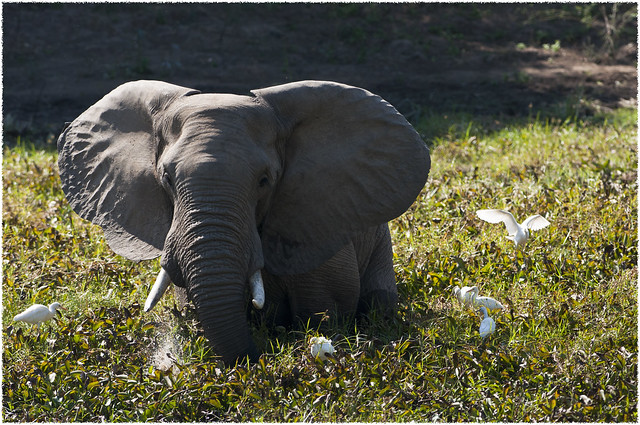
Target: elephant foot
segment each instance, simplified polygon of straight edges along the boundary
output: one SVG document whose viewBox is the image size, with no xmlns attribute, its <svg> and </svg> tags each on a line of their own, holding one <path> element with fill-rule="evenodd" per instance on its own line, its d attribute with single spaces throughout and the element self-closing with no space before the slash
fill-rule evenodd
<svg viewBox="0 0 640 425">
<path fill-rule="evenodd" d="M 396 292 L 391 292 L 384 290 L 374 290 L 365 294 L 361 295 L 358 304 L 357 314 L 360 316 L 363 315 L 367 315 L 374 312 L 378 314 L 382 314 L 382 317 L 389 318 L 393 316 L 397 308 L 398 296 Z"/>
</svg>

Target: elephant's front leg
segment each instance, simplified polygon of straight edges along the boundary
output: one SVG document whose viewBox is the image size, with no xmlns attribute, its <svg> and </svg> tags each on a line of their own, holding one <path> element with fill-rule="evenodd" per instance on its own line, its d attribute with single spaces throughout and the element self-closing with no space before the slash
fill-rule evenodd
<svg viewBox="0 0 640 425">
<path fill-rule="evenodd" d="M 395 312 L 398 300 L 397 286 L 393 266 L 393 257 L 392 244 L 388 224 L 384 223 L 359 234 L 352 239 L 357 255 L 361 279 L 360 296 L 358 307 L 358 314 L 366 314 L 373 309 L 388 314 Z"/>
<path fill-rule="evenodd" d="M 317 323 L 325 312 L 342 316 L 351 315 L 356 312 L 360 293 L 360 278 L 355 250 L 353 244 L 349 243 L 329 260 L 316 269 L 308 273 L 283 276 L 275 276 L 265 273 L 265 291 L 266 297 L 265 310 L 272 314 L 276 323 L 281 324 L 291 324 L 299 320 L 305 321 L 310 318 L 312 324 Z"/>
</svg>

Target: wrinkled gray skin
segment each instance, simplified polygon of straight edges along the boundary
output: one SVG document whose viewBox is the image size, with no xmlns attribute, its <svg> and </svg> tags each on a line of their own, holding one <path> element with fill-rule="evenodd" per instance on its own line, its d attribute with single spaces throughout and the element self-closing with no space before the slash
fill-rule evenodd
<svg viewBox="0 0 640 425">
<path fill-rule="evenodd" d="M 117 254 L 138 261 L 161 256 L 161 264 L 175 285 L 185 287 L 214 351 L 229 363 L 248 355 L 253 360 L 259 355 L 251 337 L 246 315 L 250 302 L 247 280 L 257 271 L 262 269 L 266 298 L 265 308 L 279 323 L 309 317 L 326 310 L 343 314 L 366 312 L 372 305 L 392 311 L 398 298 L 392 263 L 392 251 L 387 221 L 405 212 L 425 183 L 430 167 L 429 151 L 415 130 L 388 102 L 362 89 L 331 82 L 303 81 L 253 91 L 250 96 L 206 93 L 157 81 L 137 81 L 121 85 L 91 107 L 68 126 L 58 140 L 60 176 L 68 200 L 78 214 L 102 227 L 108 244 Z"/>
</svg>

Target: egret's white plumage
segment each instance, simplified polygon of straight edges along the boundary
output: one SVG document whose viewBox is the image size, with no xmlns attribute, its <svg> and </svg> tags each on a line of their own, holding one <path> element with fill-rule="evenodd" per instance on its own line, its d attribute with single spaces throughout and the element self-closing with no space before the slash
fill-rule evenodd
<svg viewBox="0 0 640 425">
<path fill-rule="evenodd" d="M 547 226 L 551 223 L 539 214 L 528 217 L 521 225 L 516 221 L 512 214 L 506 211 L 498 209 L 484 209 L 476 211 L 477 216 L 481 219 L 490 223 L 498 223 L 502 222 L 505 224 L 508 234 L 507 238 L 515 242 L 516 248 L 524 248 L 529 236 L 529 230 L 539 230 Z"/>
<path fill-rule="evenodd" d="M 12 319 L 15 321 L 21 321 L 39 326 L 41 322 L 47 321 L 54 317 L 55 317 L 57 309 L 65 309 L 58 302 L 54 302 L 47 307 L 47 306 L 40 304 L 36 304 L 30 307 L 23 312 L 17 315 Z"/>
<path fill-rule="evenodd" d="M 479 290 L 477 286 L 465 286 L 461 288 L 455 285 L 453 292 L 454 296 L 465 306 L 478 308 L 482 306 L 486 307 L 490 311 L 503 309 L 504 307 L 501 303 L 493 298 L 485 296 L 479 296 Z"/>
<path fill-rule="evenodd" d="M 310 342 L 311 347 L 310 349 L 312 357 L 317 358 L 321 360 L 326 360 L 326 356 L 327 354 L 331 355 L 335 353 L 335 349 L 332 345 L 332 341 L 324 337 L 311 337 Z"/>
<path fill-rule="evenodd" d="M 480 310 L 484 314 L 484 318 L 480 324 L 479 334 L 483 338 L 491 334 L 495 331 L 495 322 L 492 318 L 488 316 L 487 308 L 481 305 Z"/>
<path fill-rule="evenodd" d="M 471 286 L 473 287 L 465 286 L 461 288 L 455 285 L 453 293 L 459 301 L 466 306 L 470 306 L 473 305 L 473 299 L 478 296 L 479 291 L 477 286 Z"/>
<path fill-rule="evenodd" d="M 486 307 L 488 311 L 501 310 L 505 307 L 498 301 L 493 298 L 485 296 L 478 296 L 473 301 L 473 305 L 478 308 L 481 307 Z"/>
</svg>

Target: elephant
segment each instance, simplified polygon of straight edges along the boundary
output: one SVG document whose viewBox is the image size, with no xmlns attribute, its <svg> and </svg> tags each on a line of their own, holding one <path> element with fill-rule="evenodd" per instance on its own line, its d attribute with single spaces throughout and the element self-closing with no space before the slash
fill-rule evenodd
<svg viewBox="0 0 640 425">
<path fill-rule="evenodd" d="M 343 316 L 369 313 L 373 308 L 394 312 L 398 299 L 388 222 L 408 210 L 426 183 L 431 163 L 429 148 L 408 121 L 390 103 L 364 89 L 329 81 L 298 81 L 237 94 L 207 93 L 161 81 L 142 80 L 127 82 L 112 90 L 65 127 L 58 139 L 58 165 L 64 195 L 76 213 L 102 228 L 105 240 L 115 253 L 137 262 L 160 257 L 161 270 L 145 306 L 146 311 L 155 304 L 169 284 L 185 289 L 212 350 L 226 363 L 257 359 L 261 354 L 252 338 L 250 322 L 251 304 L 272 316 L 274 323 L 289 323 L 327 311 Z"/>
</svg>

